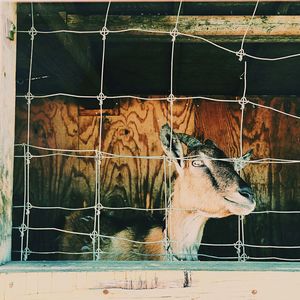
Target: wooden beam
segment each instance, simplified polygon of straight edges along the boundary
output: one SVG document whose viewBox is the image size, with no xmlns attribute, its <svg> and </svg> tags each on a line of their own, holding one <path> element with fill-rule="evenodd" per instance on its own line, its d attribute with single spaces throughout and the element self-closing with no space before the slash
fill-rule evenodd
<svg viewBox="0 0 300 300">
<path fill-rule="evenodd" d="M 0 157 L 0 265 L 10 260 L 11 254 L 12 208 L 13 174 L 14 139 L 15 119 L 15 81 L 16 59 L 16 38 L 11 39 L 7 38 L 8 33 L 7 30 L 8 22 L 16 23 L 16 3 L 0 2 L 0 73 Z"/>
<path fill-rule="evenodd" d="M 183 33 L 206 37 L 210 36 L 215 38 L 226 37 L 228 40 L 242 37 L 248 26 L 251 16 L 180 16 L 179 21 L 178 30 Z M 293 39 L 299 40 L 300 32 L 300 16 L 255 16 L 246 38 L 259 41 L 262 37 L 265 41 L 270 38 L 272 41 L 277 40 L 279 41 Z M 148 29 L 155 31 L 163 31 L 170 32 L 174 27 L 176 20 L 176 16 L 109 16 L 107 28 L 110 30 L 117 30 L 133 28 Z M 104 16 L 96 15 L 89 16 L 67 15 L 67 24 L 69 29 L 74 30 L 99 30 L 104 22 Z M 150 36 L 157 37 L 162 35 L 158 33 L 149 33 L 134 31 L 123 33 L 116 36 Z"/>
<path fill-rule="evenodd" d="M 95 262 L 61 262 L 46 263 L 32 262 L 20 263 L 12 262 L 0 269 L 0 295 L 3 295 L 3 299 L 43 300 L 60 299 L 68 300 L 81 299 L 183 299 L 200 299 L 205 300 L 214 299 L 297 299 L 291 295 L 297 295 L 299 291 L 300 274 L 298 269 L 291 267 L 295 262 L 289 264 L 283 263 L 269 263 L 270 268 L 258 267 L 259 263 L 217 262 L 213 263 L 201 262 L 169 262 L 167 269 L 152 262 L 153 268 L 146 268 L 151 263 L 143 262 L 107 262 L 103 261 Z M 213 266 L 231 265 L 231 269 Z M 89 265 L 89 268 L 78 268 L 81 264 Z M 281 264 L 285 265 L 280 269 Z M 258 268 L 253 269 L 253 265 Z M 191 264 L 195 267 L 190 268 Z"/>
</svg>

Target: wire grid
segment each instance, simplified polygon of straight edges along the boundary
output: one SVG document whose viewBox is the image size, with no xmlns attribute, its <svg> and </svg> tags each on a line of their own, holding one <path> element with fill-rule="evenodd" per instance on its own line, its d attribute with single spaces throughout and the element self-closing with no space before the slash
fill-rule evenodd
<svg viewBox="0 0 300 300">
<path fill-rule="evenodd" d="M 173 93 L 174 59 L 175 45 L 177 36 L 183 36 L 201 40 L 230 53 L 236 56 L 241 63 L 246 57 L 258 60 L 275 61 L 288 59 L 300 56 L 300 53 L 275 58 L 257 57 L 245 52 L 244 45 L 246 38 L 256 12 L 260 0 L 256 4 L 250 21 L 242 39 L 239 51 L 234 51 L 212 42 L 205 38 L 180 32 L 178 29 L 182 0 L 179 4 L 176 21 L 173 28 L 170 32 L 135 28 L 113 31 L 108 30 L 107 23 L 111 2 L 108 2 L 104 23 L 101 31 L 76 31 L 70 30 L 38 31 L 34 25 L 34 8 L 31 2 L 31 28 L 27 31 L 17 31 L 23 33 L 29 34 L 31 40 L 28 88 L 26 95 L 16 95 L 20 98 L 24 98 L 27 102 L 27 136 L 26 143 L 14 145 L 23 148 L 23 155 L 15 157 L 24 157 L 24 194 L 23 205 L 13 207 L 17 209 L 22 209 L 22 224 L 18 227 L 13 227 L 14 231 L 19 229 L 21 242 L 20 251 L 20 260 L 26 261 L 31 253 L 40 255 L 53 254 L 77 255 L 92 254 L 94 260 L 100 260 L 102 255 L 101 242 L 102 238 L 123 240 L 139 244 L 147 243 L 113 236 L 108 236 L 101 234 L 100 222 L 101 218 L 101 210 L 127 210 L 152 211 L 165 211 L 165 232 L 163 241 L 147 242 L 148 243 L 160 243 L 164 245 L 165 253 L 159 254 L 169 260 L 174 259 L 168 250 L 170 244 L 177 241 L 170 241 L 167 234 L 170 205 L 172 197 L 171 184 L 171 161 L 165 156 L 140 156 L 118 155 L 102 151 L 102 123 L 103 103 L 108 99 L 115 99 L 134 98 L 145 101 L 169 101 L 167 119 L 173 132 L 173 106 L 175 101 L 187 99 L 182 97 L 176 97 Z M 100 74 L 100 89 L 99 94 L 89 96 L 59 93 L 44 95 L 35 95 L 31 94 L 32 69 L 34 46 L 34 39 L 37 34 L 54 34 L 62 32 L 77 34 L 97 34 L 102 36 L 102 60 Z M 105 95 L 103 90 L 106 41 L 108 35 L 116 33 L 135 32 L 133 31 L 170 35 L 171 39 L 170 88 L 170 93 L 168 97 L 148 98 L 129 95 L 121 95 L 109 96 Z M 64 96 L 76 98 L 90 98 L 99 100 L 99 136 L 97 149 L 79 150 L 47 148 L 30 145 L 30 129 L 31 103 L 33 99 L 43 99 L 58 96 Z M 93 158 L 95 162 L 95 200 L 93 206 L 79 208 L 38 206 L 30 204 L 30 162 L 32 158 L 42 158 L 52 156 L 62 156 L 80 158 Z M 101 202 L 101 163 L 104 158 L 133 158 L 155 160 L 162 160 L 164 171 L 164 208 L 154 208 L 150 209 L 131 207 L 113 207 L 103 206 Z M 30 213 L 31 209 L 44 210 L 80 211 L 94 209 L 94 223 L 93 232 L 89 233 L 75 232 L 53 227 L 34 228 L 30 226 Z M 56 231 L 70 234 L 86 236 L 92 239 L 93 251 L 79 252 L 45 251 L 35 251 L 29 248 L 29 231 Z M 247 260 L 269 260 L 300 261 L 300 259 L 292 259 L 276 257 L 249 257 L 246 253 L 246 247 L 255 248 L 300 249 L 300 246 L 291 246 L 253 245 L 245 243 L 244 224 L 244 217 L 238 216 L 238 235 L 236 243 L 222 244 L 216 244 L 200 243 L 204 246 L 215 247 L 234 247 L 238 255 L 233 257 L 224 257 L 205 254 L 199 254 L 199 256 L 213 259 L 246 261 Z M 247 104 L 266 109 L 300 120 L 300 116 L 290 114 L 280 110 L 251 101 L 246 97 L 247 87 L 247 62 L 244 60 L 244 84 L 243 95 L 239 100 L 233 99 L 220 99 L 200 96 L 188 97 L 192 99 L 199 99 L 218 102 L 239 103 L 241 110 L 240 137 L 239 143 L 240 157 L 234 158 L 218 159 L 233 162 L 238 172 L 247 164 L 243 159 L 243 132 L 244 112 Z M 299 163 L 300 160 L 290 160 L 278 158 L 263 158 L 246 162 L 252 164 L 290 164 Z M 284 211 L 266 210 L 254 212 L 251 214 L 300 214 L 300 211 Z M 31 153 L 31 149 L 45 150 L 52 153 L 35 155 Z M 170 135 L 170 150 L 172 150 L 172 133 Z M 193 156 L 184 157 L 184 160 L 192 160 Z M 143 256 L 148 255 L 140 253 L 134 253 Z M 212 214 L 206 217 L 214 217 Z"/>
</svg>

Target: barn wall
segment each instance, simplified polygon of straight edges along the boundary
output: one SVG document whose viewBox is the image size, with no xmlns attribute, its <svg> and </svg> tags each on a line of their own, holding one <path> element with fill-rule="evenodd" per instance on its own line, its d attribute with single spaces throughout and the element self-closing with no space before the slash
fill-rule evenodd
<svg viewBox="0 0 300 300">
<path fill-rule="evenodd" d="M 168 106 L 166 102 L 154 101 L 141 101 L 134 99 L 121 100 L 118 107 L 109 111 L 103 118 L 102 150 L 114 154 L 149 156 L 162 154 L 159 138 L 159 128 L 166 122 L 168 114 Z M 95 188 L 94 159 L 63 157 L 57 156 L 31 160 L 31 186 L 30 193 L 32 205 L 80 207 L 84 205 L 93 205 Z M 32 107 L 32 114 L 30 131 L 32 144 L 44 147 L 68 149 L 94 149 L 98 147 L 98 134 L 99 118 L 94 111 L 85 111 L 69 98 L 37 100 Z M 132 206 L 149 208 L 163 206 L 163 168 L 162 161 L 131 158 L 104 158 L 101 167 L 102 204 L 109 206 Z M 215 141 L 225 152 L 229 156 L 239 156 L 239 131 L 241 110 L 239 104 L 187 100 L 174 103 L 174 130 L 205 137 Z M 247 105 L 245 112 L 244 129 L 244 150 L 254 149 L 254 159 L 264 157 L 294 159 L 299 158 L 299 142 L 300 130 L 297 120 L 268 110 Z M 255 192 L 257 201 L 257 210 L 271 209 L 284 210 L 293 210 L 300 209 L 299 182 L 297 175 L 300 167 L 296 165 L 278 165 L 265 164 L 247 166 L 243 172 L 244 177 L 251 182 Z M 300 222 L 290 218 L 271 219 L 259 216 L 251 216 L 246 223 L 247 242 L 281 244 L 295 242 L 299 234 L 293 231 L 288 235 L 285 229 Z M 291 97 L 262 97 L 254 99 L 261 104 L 271 106 L 296 115 L 296 103 L 299 99 Z M 49 219 L 58 227 L 63 227 L 64 215 L 61 211 L 39 212 L 32 211 L 32 226 L 44 226 Z M 24 100 L 19 100 L 17 107 L 16 143 L 25 142 L 27 110 Z M 21 171 L 15 174 L 15 204 L 21 204 L 23 179 Z M 223 239 L 221 222 L 215 227 L 209 225 L 205 238 L 215 237 L 215 242 Z M 48 250 L 54 245 L 57 237 L 55 233 L 50 240 L 48 236 L 39 238 L 39 247 Z M 22 170 L 23 160 L 16 158 L 16 169 Z M 270 221 L 277 223 L 271 229 L 269 225 Z M 21 215 L 16 212 L 15 223 Z M 232 221 L 229 227 L 236 227 L 236 223 Z M 49 153 L 40 150 L 39 154 Z"/>
<path fill-rule="evenodd" d="M 10 260 L 11 238 L 11 216 L 12 198 L 13 174 L 14 133 L 15 105 L 15 79 L 16 57 L 16 40 L 12 41 L 6 38 L 6 28 L 8 19 L 16 25 L 16 5 L 11 3 L 7 3 L 0 2 L 0 80 L 0 264 Z"/>
</svg>

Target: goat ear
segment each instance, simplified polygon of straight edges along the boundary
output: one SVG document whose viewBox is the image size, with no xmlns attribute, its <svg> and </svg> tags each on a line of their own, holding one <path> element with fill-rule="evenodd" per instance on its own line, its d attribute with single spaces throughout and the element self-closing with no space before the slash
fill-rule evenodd
<svg viewBox="0 0 300 300">
<path fill-rule="evenodd" d="M 168 124 L 166 124 L 162 126 L 160 133 L 160 138 L 162 145 L 164 151 L 168 157 L 174 161 L 176 168 L 179 173 L 181 173 L 182 169 L 184 166 L 183 153 L 183 149 L 180 141 L 177 135 L 171 129 Z M 170 141 L 171 137 L 171 132 L 172 134 L 172 141 Z M 170 142 L 172 143 L 170 146 Z"/>
<path fill-rule="evenodd" d="M 243 160 L 248 161 L 250 160 L 253 153 L 253 149 L 248 150 L 243 156 L 242 155 Z"/>
</svg>

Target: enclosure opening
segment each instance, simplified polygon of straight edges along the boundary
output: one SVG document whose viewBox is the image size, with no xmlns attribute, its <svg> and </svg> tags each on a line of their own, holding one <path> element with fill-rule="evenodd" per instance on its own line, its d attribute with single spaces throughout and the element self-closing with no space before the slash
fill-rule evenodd
<svg viewBox="0 0 300 300">
<path fill-rule="evenodd" d="M 299 227 L 300 223 L 299 168 L 299 84 L 300 56 L 295 56 L 280 60 L 267 60 L 259 58 L 278 58 L 297 53 L 299 46 L 298 39 L 246 37 L 243 49 L 247 56 L 240 51 L 242 36 L 225 36 L 205 37 L 213 43 L 198 39 L 198 35 L 187 32 L 188 36 L 180 33 L 184 25 L 194 16 L 208 17 L 252 15 L 255 4 L 185 3 L 180 7 L 180 3 L 118 3 L 47 4 L 18 4 L 17 92 L 16 115 L 13 226 L 13 260 L 100 259 L 106 255 L 101 247 L 109 241 L 127 241 L 135 245 L 131 251 L 139 252 L 140 244 L 155 225 L 161 230 L 161 238 L 156 240 L 162 247 L 161 257 L 173 260 L 165 231 L 173 195 L 172 186 L 177 173 L 161 146 L 160 130 L 166 122 L 175 132 L 186 133 L 201 140 L 210 139 L 234 162 L 245 164 L 241 157 L 243 153 L 253 148 L 252 160 L 239 171 L 246 182 L 250 183 L 255 194 L 256 208 L 248 217 L 211 218 L 207 223 L 198 253 L 199 260 L 300 260 Z M 273 3 L 262 3 L 257 10 L 257 16 L 295 13 L 300 11 L 298 2 L 283 13 L 282 8 Z M 72 251 L 62 250 L 65 235 L 71 238 Z M 137 254 L 142 259 L 148 259 L 143 251 Z M 117 235 L 129 228 L 130 235 Z"/>
</svg>

